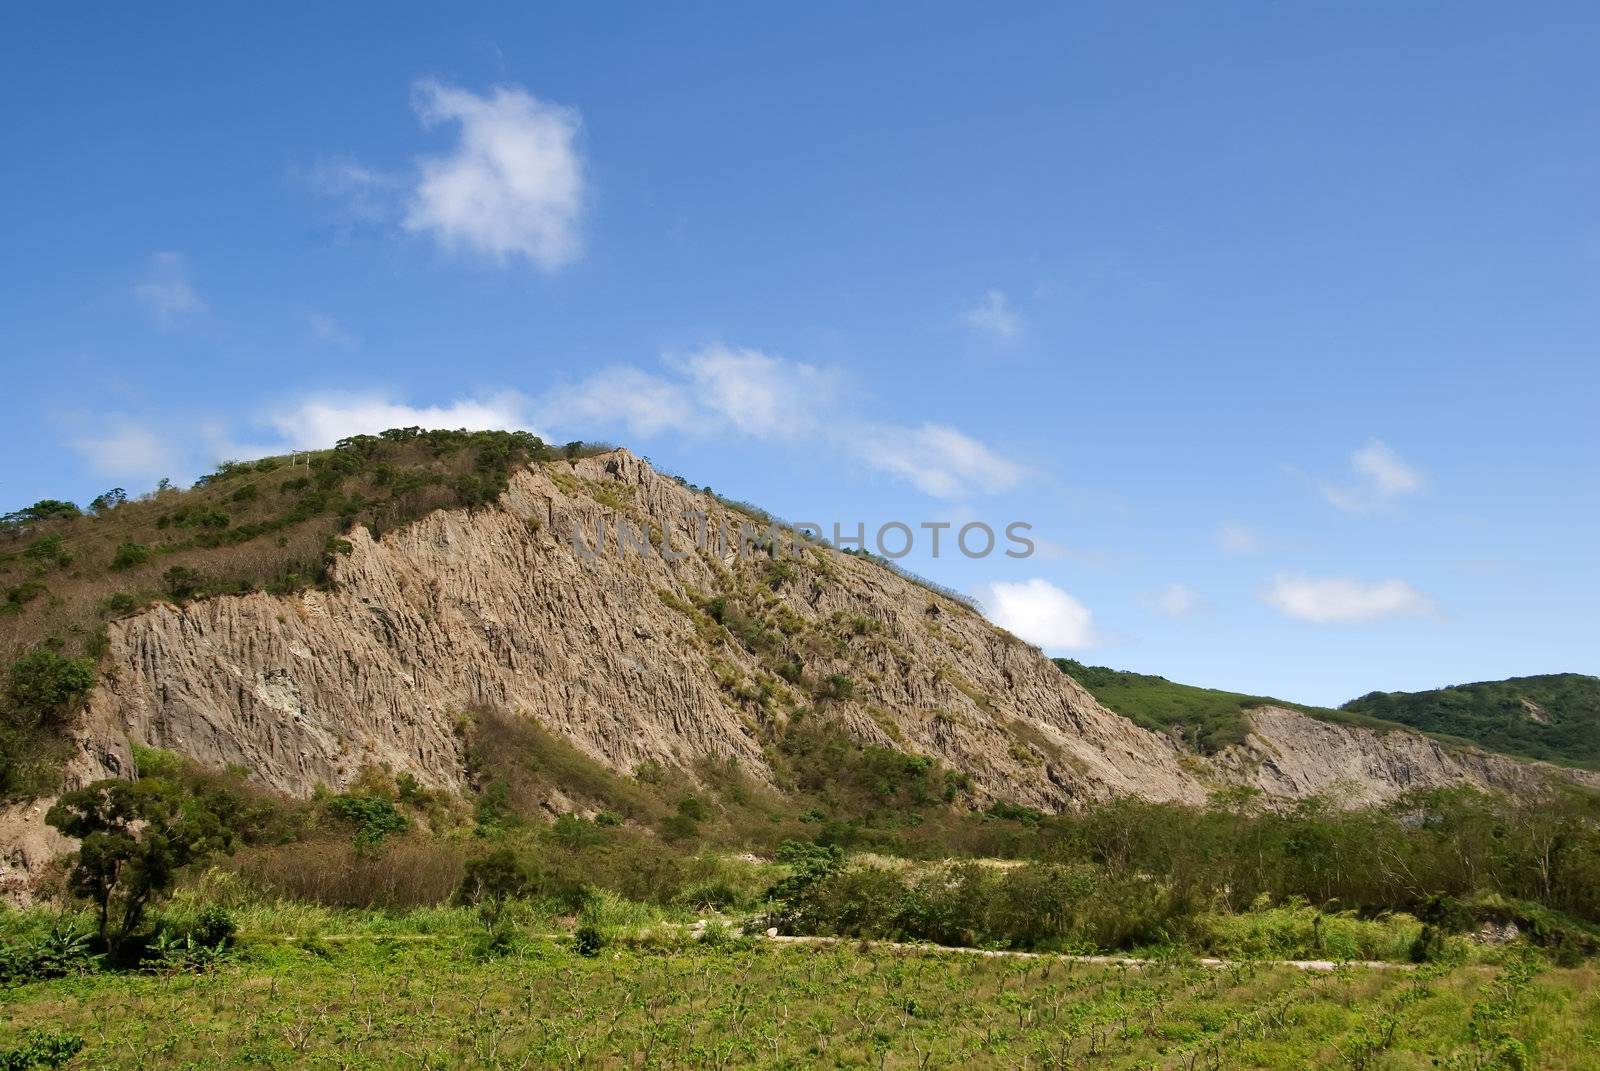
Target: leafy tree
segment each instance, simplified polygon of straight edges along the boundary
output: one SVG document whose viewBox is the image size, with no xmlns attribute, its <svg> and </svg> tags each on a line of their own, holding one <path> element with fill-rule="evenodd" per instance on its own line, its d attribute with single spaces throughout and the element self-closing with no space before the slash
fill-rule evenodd
<svg viewBox="0 0 1600 1071">
<path fill-rule="evenodd" d="M 95 679 L 92 659 L 64 657 L 49 649 L 42 648 L 21 656 L 11 667 L 6 695 L 10 720 L 17 725 L 26 728 L 55 726 L 64 720 L 71 710 L 92 689 Z"/>
<path fill-rule="evenodd" d="M 98 514 L 115 508 L 126 502 L 127 496 L 126 489 L 119 487 L 115 487 L 101 494 L 91 501 L 88 509 L 93 513 Z"/>
<path fill-rule="evenodd" d="M 514 851 L 508 848 L 500 848 L 486 855 L 470 859 L 466 864 L 462 881 L 456 893 L 456 902 L 468 905 L 490 904 L 499 907 L 507 900 L 529 896 L 537 886 L 537 876 L 526 862 Z"/>
<path fill-rule="evenodd" d="M 7 524 L 16 525 L 62 517 L 78 517 L 81 511 L 75 504 L 69 501 L 46 499 L 37 502 L 30 506 L 6 515 L 0 520 Z"/>
<path fill-rule="evenodd" d="M 78 857 L 68 879 L 71 890 L 97 905 L 100 938 L 114 951 L 138 928 L 151 905 L 170 891 L 179 869 L 231 846 L 231 836 L 214 813 L 170 781 L 160 778 L 135 780 L 107 779 L 63 795 L 47 814 L 46 821 L 66 835 L 81 840 Z"/>
<path fill-rule="evenodd" d="M 174 565 L 163 574 L 163 587 L 169 596 L 180 603 L 196 597 L 201 593 L 205 578 L 199 571 L 186 566 Z"/>
</svg>

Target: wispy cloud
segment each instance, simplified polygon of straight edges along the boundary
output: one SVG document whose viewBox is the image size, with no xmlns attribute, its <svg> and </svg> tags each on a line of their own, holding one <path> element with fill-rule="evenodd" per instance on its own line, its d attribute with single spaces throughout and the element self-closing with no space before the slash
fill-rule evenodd
<svg viewBox="0 0 1600 1071">
<path fill-rule="evenodd" d="M 549 273 L 574 261 L 581 253 L 580 223 L 585 204 L 584 165 L 577 145 L 581 122 L 577 111 L 543 102 L 517 86 L 500 86 L 485 96 L 426 80 L 416 85 L 415 108 L 425 128 L 449 123 L 459 125 L 459 140 L 451 152 L 421 160 L 421 176 L 409 199 L 402 225 L 409 231 L 432 236 L 446 250 L 476 255 L 501 265 L 520 258 Z"/>
<path fill-rule="evenodd" d="M 1020 483 L 1026 470 L 975 439 L 951 427 L 932 423 L 914 427 L 885 424 L 865 425 L 850 436 L 849 445 L 862 462 L 881 471 L 902 478 L 930 496 L 949 499 L 1008 490 Z"/>
<path fill-rule="evenodd" d="M 392 222 L 397 214 L 396 198 L 406 182 L 402 177 L 369 167 L 349 157 L 318 160 L 304 177 L 312 192 L 341 202 L 347 215 L 354 220 L 369 224 Z"/>
<path fill-rule="evenodd" d="M 953 500 L 1005 491 L 1020 484 L 1029 471 L 994 448 L 956 427 L 932 422 L 908 425 L 853 414 L 839 371 L 749 349 L 713 344 L 689 353 L 664 358 L 656 371 L 618 364 L 531 397 L 515 391 L 457 399 L 443 404 L 417 405 L 381 392 L 317 393 L 270 410 L 254 422 L 267 433 L 237 432 L 219 423 L 200 429 L 215 459 L 264 455 L 288 450 L 324 448 L 348 436 L 399 427 L 531 430 L 547 439 L 616 437 L 628 441 L 664 435 L 735 437 L 751 441 L 821 443 L 859 468 L 873 469 L 906 482 L 929 495 Z M 311 317 L 312 334 L 333 345 L 355 344 L 331 318 Z"/>
<path fill-rule="evenodd" d="M 97 421 L 101 429 L 95 434 L 83 436 L 73 440 L 72 445 L 83 457 L 95 474 L 115 479 L 152 483 L 158 478 L 175 473 L 180 463 L 179 454 L 168 437 L 125 415 L 114 415 Z"/>
<path fill-rule="evenodd" d="M 668 432 L 699 435 L 736 434 L 757 440 L 778 441 L 814 438 L 825 441 L 868 467 L 906 481 L 931 496 L 951 499 L 1007 490 L 1022 482 L 1026 469 L 960 429 L 937 423 L 906 425 L 850 415 L 842 395 L 842 376 L 833 370 L 753 350 L 713 344 L 688 355 L 666 359 L 659 373 L 624 365 L 596 372 L 582 381 L 550 391 L 534 405 L 534 421 L 541 426 L 581 433 L 628 434 L 646 437 Z"/>
<path fill-rule="evenodd" d="M 1375 513 L 1390 508 L 1397 499 L 1418 492 L 1426 483 L 1423 473 L 1408 463 L 1382 441 L 1374 439 L 1351 453 L 1349 460 L 1351 477 L 1344 482 L 1319 484 L 1319 491 L 1328 502 L 1344 512 L 1360 515 Z"/>
<path fill-rule="evenodd" d="M 1213 534 L 1214 543 L 1226 553 L 1241 555 L 1251 555 L 1261 552 L 1264 545 L 1260 535 L 1250 527 L 1236 522 L 1224 522 L 1217 527 Z"/>
<path fill-rule="evenodd" d="M 1391 617 L 1424 615 L 1433 611 L 1431 600 L 1405 581 L 1398 579 L 1367 581 L 1349 577 L 1318 577 L 1285 574 L 1275 577 L 1262 596 L 1267 603 L 1288 617 L 1317 624 L 1349 624 L 1367 622 Z"/>
<path fill-rule="evenodd" d="M 991 289 L 986 292 L 982 301 L 962 312 L 960 319 L 967 327 L 1002 341 L 1011 340 L 1020 335 L 1023 329 L 1022 319 L 1004 292 L 998 289 Z"/>
<path fill-rule="evenodd" d="M 986 614 L 991 621 L 1017 636 L 1046 650 L 1067 650 L 1091 646 L 1096 641 L 1091 611 L 1066 591 L 1043 579 L 1036 578 L 1021 582 L 997 582 L 989 585 L 982 600 Z"/>
<path fill-rule="evenodd" d="M 1029 536 L 1035 544 L 1035 556 L 1045 560 L 1065 560 L 1087 569 L 1102 573 L 1114 571 L 1121 557 L 1104 551 L 1067 545 L 1037 534 Z"/>
<path fill-rule="evenodd" d="M 360 339 L 341 325 L 334 317 L 319 313 L 309 313 L 306 318 L 311 338 L 318 343 L 349 351 L 360 349 Z"/>
<path fill-rule="evenodd" d="M 158 326 L 165 330 L 174 328 L 187 319 L 205 312 L 207 307 L 189 280 L 182 256 L 175 252 L 162 252 L 154 255 L 145 278 L 132 287 L 133 296 L 143 304 Z"/>
<path fill-rule="evenodd" d="M 376 394 L 326 394 L 313 396 L 272 412 L 262 422 L 277 434 L 264 452 L 274 449 L 315 449 L 328 447 L 343 438 L 358 434 L 372 434 L 391 428 L 416 426 L 426 428 L 510 430 L 527 429 L 525 399 L 512 391 L 486 398 L 458 400 L 445 405 L 411 405 Z"/>
<path fill-rule="evenodd" d="M 1205 602 L 1195 590 L 1181 583 L 1175 583 L 1160 591 L 1138 597 L 1140 603 L 1153 612 L 1169 617 L 1176 618 L 1188 616 L 1196 613 L 1205 607 Z"/>
</svg>

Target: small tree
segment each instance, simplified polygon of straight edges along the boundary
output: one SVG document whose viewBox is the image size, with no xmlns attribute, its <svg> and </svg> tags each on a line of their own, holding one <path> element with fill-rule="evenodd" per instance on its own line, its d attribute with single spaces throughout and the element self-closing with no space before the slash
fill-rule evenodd
<svg viewBox="0 0 1600 1071">
<path fill-rule="evenodd" d="M 106 779 L 63 795 L 48 813 L 46 821 L 64 834 L 81 840 L 78 857 L 68 879 L 71 890 L 97 905 L 100 938 L 113 951 L 138 928 L 150 906 L 170 891 L 179 869 L 231 845 L 231 836 L 216 815 L 173 783 L 159 777 L 137 780 Z"/>
<path fill-rule="evenodd" d="M 120 506 L 126 502 L 127 496 L 125 489 L 118 486 L 103 493 L 92 500 L 89 506 L 89 510 L 96 514 L 102 513 Z"/>
<path fill-rule="evenodd" d="M 163 586 L 169 596 L 176 602 L 182 603 L 199 596 L 205 582 L 204 576 L 198 571 L 187 566 L 175 565 L 168 568 L 163 575 Z"/>
<path fill-rule="evenodd" d="M 6 693 L 10 721 L 22 728 L 53 726 L 62 722 L 95 683 L 93 660 L 66 658 L 44 647 L 24 655 L 11 666 Z"/>
</svg>

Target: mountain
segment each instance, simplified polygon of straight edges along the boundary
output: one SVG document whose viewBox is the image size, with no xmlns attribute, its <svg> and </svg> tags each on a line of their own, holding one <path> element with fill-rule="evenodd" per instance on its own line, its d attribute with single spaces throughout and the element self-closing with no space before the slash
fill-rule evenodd
<svg viewBox="0 0 1600 1071">
<path fill-rule="evenodd" d="M 471 793 L 483 787 L 482 757 L 513 758 L 545 739 L 612 777 L 704 779 L 731 768 L 778 798 L 825 779 L 909 779 L 963 808 L 1003 801 L 1052 811 L 1118 795 L 1201 804 L 1216 789 L 1239 785 L 1281 801 L 1328 793 L 1352 803 L 1381 802 L 1414 788 L 1460 784 L 1521 790 L 1543 782 L 1553 771 L 1401 730 L 1328 722 L 1276 702 L 1238 714 L 1250 726 L 1203 753 L 1118 713 L 1029 645 L 991 624 L 967 601 L 874 559 L 787 537 L 741 554 L 737 532 L 764 531 L 772 519 L 753 506 L 719 499 L 619 448 L 549 447 L 528 435 L 401 430 L 305 456 L 226 466 L 192 491 L 101 502 L 93 517 L 46 503 L 8 518 L 0 582 L 18 595 L 0 618 L 0 649 L 12 660 L 6 705 L 15 799 L 48 795 L 56 785 L 133 773 L 136 748 L 171 749 L 212 768 L 242 767 L 256 783 L 296 797 L 349 786 L 377 767 L 437 791 Z M 539 803 L 552 813 L 593 806 L 547 762 Z"/>
<path fill-rule="evenodd" d="M 1501 753 L 1600 770 L 1600 678 L 1581 674 L 1561 673 L 1473 683 L 1419 692 L 1373 692 L 1344 704 L 1340 710 L 1398 723 L 1429 732 L 1449 734 Z"/>
</svg>

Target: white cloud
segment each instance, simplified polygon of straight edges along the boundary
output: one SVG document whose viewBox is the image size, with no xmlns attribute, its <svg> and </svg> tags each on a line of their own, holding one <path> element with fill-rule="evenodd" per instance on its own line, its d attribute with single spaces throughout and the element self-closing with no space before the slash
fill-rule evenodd
<svg viewBox="0 0 1600 1071">
<path fill-rule="evenodd" d="M 117 479 L 153 481 L 174 472 L 178 462 L 176 453 L 166 438 L 127 417 L 114 416 L 102 422 L 103 434 L 81 437 L 71 443 L 83 456 L 95 473 Z"/>
<path fill-rule="evenodd" d="M 1026 469 L 998 454 L 984 444 L 951 427 L 929 423 L 916 428 L 886 424 L 871 425 L 850 435 L 850 445 L 863 463 L 906 480 L 925 493 L 939 498 L 957 498 L 969 494 L 985 494 L 1008 490 L 1021 482 Z"/>
<path fill-rule="evenodd" d="M 459 400 L 444 406 L 411 406 L 374 395 L 328 395 L 313 397 L 268 416 L 263 422 L 275 430 L 281 440 L 281 449 L 322 449 L 343 438 L 358 434 L 373 434 L 387 429 L 414 426 L 433 429 L 510 430 L 527 429 L 524 400 L 515 393 L 507 392 L 484 400 Z"/>
<path fill-rule="evenodd" d="M 1015 339 L 1022 332 L 1022 320 L 1002 290 L 991 289 L 986 292 L 983 301 L 962 313 L 961 320 L 967 326 L 1001 340 Z"/>
<path fill-rule="evenodd" d="M 395 194 L 403 184 L 402 179 L 366 166 L 350 157 L 318 161 L 305 177 L 312 191 L 323 196 L 343 200 L 350 217 L 366 222 L 378 222 L 393 219 Z"/>
<path fill-rule="evenodd" d="M 806 363 L 789 361 L 747 349 L 732 349 L 714 343 L 680 362 L 698 402 L 738 431 L 759 438 L 787 438 L 808 434 L 817 429 L 821 414 L 828 411 L 834 391 L 834 376 Z"/>
<path fill-rule="evenodd" d="M 1420 489 L 1423 483 L 1422 474 L 1407 464 L 1390 447 L 1378 440 L 1374 440 L 1351 454 L 1351 467 L 1368 479 L 1379 493 L 1389 497 L 1412 493 Z"/>
<path fill-rule="evenodd" d="M 591 435 L 617 432 L 644 437 L 665 433 L 705 435 L 734 433 L 758 440 L 822 439 L 863 464 L 907 481 L 929 495 L 946 499 L 1008 490 L 1021 482 L 1027 470 L 956 428 L 933 423 L 911 426 L 840 416 L 839 377 L 834 371 L 756 351 L 714 344 L 684 357 L 667 359 L 663 375 L 624 365 L 601 371 L 576 384 L 555 389 L 542 397 L 532 411 L 539 426 Z"/>
<path fill-rule="evenodd" d="M 460 124 L 460 138 L 452 153 L 420 161 L 421 176 L 409 200 L 402 225 L 409 231 L 430 235 L 449 251 L 471 253 L 501 264 L 519 257 L 550 273 L 577 259 L 581 251 L 580 222 L 585 202 L 584 167 L 576 144 L 581 124 L 577 111 L 542 102 L 518 87 L 502 86 L 483 96 L 428 80 L 416 86 L 416 109 L 425 128 L 444 123 Z"/>
<path fill-rule="evenodd" d="M 1217 546 L 1225 552 L 1233 554 L 1246 555 L 1259 553 L 1263 548 L 1263 543 L 1259 535 L 1252 529 L 1245 525 L 1233 522 L 1224 522 L 1217 527 L 1213 537 Z"/>
<path fill-rule="evenodd" d="M 1426 596 L 1404 581 L 1397 579 L 1366 581 L 1348 577 L 1313 577 L 1283 574 L 1276 577 L 1262 596 L 1265 601 L 1285 615 L 1296 619 L 1319 624 L 1341 624 L 1365 622 L 1389 617 L 1427 614 L 1432 611 L 1432 604 Z"/>
<path fill-rule="evenodd" d="M 707 418 L 683 385 L 630 366 L 618 366 L 597 372 L 581 382 L 554 389 L 542 396 L 535 409 L 535 419 L 542 425 L 579 434 L 609 434 L 617 430 L 645 438 L 667 432 L 689 434 L 708 431 Z"/>
<path fill-rule="evenodd" d="M 984 605 L 989 619 L 1022 639 L 1048 650 L 1083 648 L 1094 643 L 1094 632 L 1091 612 L 1073 596 L 1045 580 L 1038 578 L 1018 583 L 998 582 L 989 585 Z"/>
<path fill-rule="evenodd" d="M 349 351 L 353 351 L 360 348 L 360 339 L 345 328 L 333 317 L 318 313 L 309 313 L 306 318 L 312 339 L 317 342 Z"/>
<path fill-rule="evenodd" d="M 1424 475 L 1404 460 L 1382 441 L 1375 439 L 1350 454 L 1349 464 L 1354 480 L 1340 484 L 1323 483 L 1319 488 L 1324 498 L 1338 509 L 1351 514 L 1370 514 L 1390 507 L 1396 499 L 1420 491 L 1425 483 Z"/>
<path fill-rule="evenodd" d="M 206 306 L 188 279 L 183 261 L 179 253 L 163 252 L 153 256 L 150 270 L 145 279 L 132 287 L 132 293 L 148 310 L 158 325 L 164 329 L 173 328 L 187 318 L 205 312 Z"/>
<path fill-rule="evenodd" d="M 1165 616 L 1177 618 L 1187 616 L 1201 610 L 1205 605 L 1204 600 L 1192 588 L 1178 582 L 1159 592 L 1140 597 L 1140 601 L 1149 609 Z"/>
</svg>

